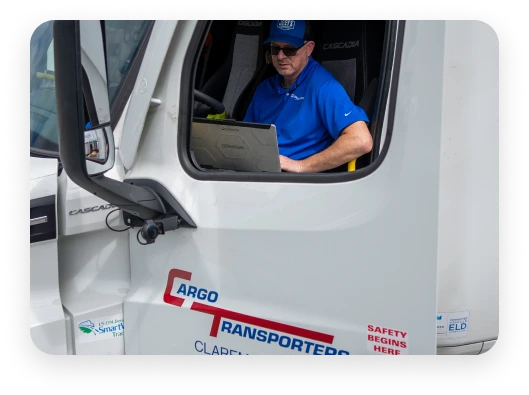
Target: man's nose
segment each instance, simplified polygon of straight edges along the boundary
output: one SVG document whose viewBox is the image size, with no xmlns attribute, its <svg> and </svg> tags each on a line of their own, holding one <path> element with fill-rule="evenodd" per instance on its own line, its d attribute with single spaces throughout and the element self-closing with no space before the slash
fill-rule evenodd
<svg viewBox="0 0 529 395">
<path fill-rule="evenodd" d="M 277 57 L 280 60 L 284 59 L 285 58 L 286 58 L 285 54 L 284 54 L 282 49 L 279 49 L 279 51 Z"/>
</svg>

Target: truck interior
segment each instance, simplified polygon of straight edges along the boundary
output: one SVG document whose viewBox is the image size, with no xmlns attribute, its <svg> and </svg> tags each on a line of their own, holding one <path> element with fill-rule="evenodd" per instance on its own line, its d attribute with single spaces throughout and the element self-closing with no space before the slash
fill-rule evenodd
<svg viewBox="0 0 529 395">
<path fill-rule="evenodd" d="M 197 118 L 215 115 L 215 110 L 211 104 L 201 100 L 201 94 L 214 99 L 222 104 L 226 112 L 225 117 L 237 121 L 242 121 L 255 91 L 261 82 L 277 73 L 271 62 L 267 45 L 262 45 L 268 36 L 271 21 L 223 21 L 212 21 L 200 54 L 195 75 L 195 101 L 192 115 Z M 384 51 L 389 49 L 391 40 L 389 21 L 310 21 L 310 36 L 316 44 L 312 57 L 330 71 L 344 87 L 354 103 L 364 109 L 371 121 L 368 126 L 376 142 L 376 122 L 381 94 L 381 77 Z M 374 160 L 376 144 L 373 151 L 357 159 L 356 169 L 364 167 Z M 347 166 L 343 166 L 336 170 L 347 171 Z"/>
<path fill-rule="evenodd" d="M 354 103 L 365 110 L 371 122 L 367 125 L 373 137 L 374 145 L 372 151 L 356 160 L 356 169 L 364 168 L 374 161 L 380 152 L 383 122 L 392 68 L 393 52 L 396 39 L 396 25 L 394 21 L 318 21 L 314 20 L 309 23 L 310 37 L 316 44 L 312 57 L 330 71 L 343 86 Z M 193 118 L 205 118 L 225 111 L 224 118 L 241 122 L 259 84 L 277 73 L 272 64 L 267 46 L 263 44 L 269 33 L 271 21 L 240 21 L 220 20 L 207 23 L 204 39 L 197 54 L 193 85 L 194 91 Z M 57 144 L 52 33 L 52 21 L 40 25 L 32 38 L 31 73 L 31 145 L 34 151 L 50 152 L 57 151 Z M 137 25 L 128 28 L 126 33 L 121 34 L 119 21 L 106 22 L 108 63 L 110 83 L 110 98 L 123 108 L 128 97 L 116 98 L 113 89 L 121 84 L 130 64 L 130 60 L 138 46 L 137 42 L 153 23 L 148 21 L 138 21 Z M 347 172 L 346 164 L 332 171 Z"/>
</svg>

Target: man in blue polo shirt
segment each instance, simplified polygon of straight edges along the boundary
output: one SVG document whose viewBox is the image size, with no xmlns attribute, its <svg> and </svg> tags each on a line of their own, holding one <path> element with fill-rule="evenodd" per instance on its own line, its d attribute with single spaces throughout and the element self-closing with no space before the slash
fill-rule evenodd
<svg viewBox="0 0 529 395">
<path fill-rule="evenodd" d="M 290 172 L 320 172 L 336 168 L 372 150 L 372 139 L 366 123 L 368 118 L 363 110 L 353 104 L 343 87 L 328 71 L 311 57 L 315 44 L 307 34 L 306 21 L 272 21 L 270 36 L 264 43 L 270 43 L 270 52 L 273 64 L 279 74 L 264 81 L 259 85 L 245 116 L 244 121 L 249 122 L 272 124 L 276 125 L 281 165 L 282 170 Z"/>
</svg>

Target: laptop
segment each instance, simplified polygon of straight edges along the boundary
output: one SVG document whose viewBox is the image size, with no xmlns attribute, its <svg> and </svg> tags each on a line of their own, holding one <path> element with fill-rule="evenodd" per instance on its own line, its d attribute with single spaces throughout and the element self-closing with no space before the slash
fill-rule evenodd
<svg viewBox="0 0 529 395">
<path fill-rule="evenodd" d="M 193 158 L 204 171 L 210 169 L 217 170 L 255 172 L 281 172 L 275 124 L 264 124 L 246 123 L 230 120 L 213 120 L 201 118 L 194 118 L 192 124 L 191 143 L 190 147 Z"/>
</svg>

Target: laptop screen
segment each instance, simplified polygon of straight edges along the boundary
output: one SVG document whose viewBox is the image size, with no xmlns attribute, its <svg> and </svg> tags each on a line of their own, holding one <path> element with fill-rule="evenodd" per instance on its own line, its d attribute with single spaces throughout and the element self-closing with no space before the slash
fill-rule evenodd
<svg viewBox="0 0 529 395">
<path fill-rule="evenodd" d="M 194 117 L 192 126 L 191 141 L 191 151 L 196 162 L 204 169 L 253 172 L 281 172 L 276 131 L 275 125 L 246 123 L 228 120 L 213 120 Z"/>
</svg>

